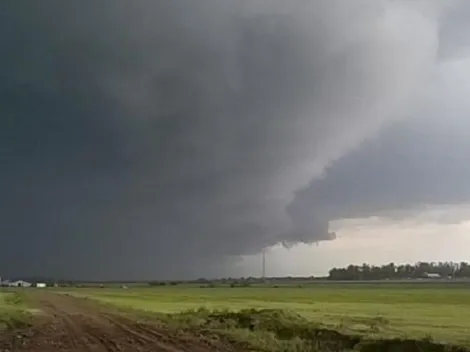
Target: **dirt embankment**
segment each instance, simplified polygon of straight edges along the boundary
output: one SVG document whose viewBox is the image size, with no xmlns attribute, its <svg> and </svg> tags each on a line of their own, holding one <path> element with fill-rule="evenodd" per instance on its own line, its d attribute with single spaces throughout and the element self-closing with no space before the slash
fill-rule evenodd
<svg viewBox="0 0 470 352">
<path fill-rule="evenodd" d="M 193 352 L 228 351 L 234 350 L 231 346 L 218 341 L 210 341 L 203 337 L 176 333 L 154 325 L 140 323 L 101 306 L 89 300 L 79 299 L 70 296 L 54 294 L 45 292 L 35 294 L 33 298 L 37 301 L 45 315 L 37 320 L 34 326 L 25 330 L 7 333 L 0 337 L 0 351 L 18 352 L 29 351 L 46 351 L 50 352 L 65 351 L 110 351 L 172 352 L 189 351 Z"/>
</svg>

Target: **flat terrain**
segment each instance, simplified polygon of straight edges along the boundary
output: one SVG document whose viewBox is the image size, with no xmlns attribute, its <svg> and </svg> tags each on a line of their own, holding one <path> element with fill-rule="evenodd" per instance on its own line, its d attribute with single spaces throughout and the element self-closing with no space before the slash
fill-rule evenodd
<svg viewBox="0 0 470 352">
<path fill-rule="evenodd" d="M 274 288 L 270 287 L 259 287 L 237 288 L 222 287 L 208 288 L 171 286 L 154 288 L 104 289 L 84 288 L 69 290 L 73 294 L 90 297 L 115 305 L 156 312 L 174 313 L 197 308 L 239 310 L 249 308 L 286 309 L 300 314 L 310 320 L 341 331 L 364 334 L 373 338 L 384 337 L 403 337 L 420 338 L 431 337 L 435 340 L 470 345 L 470 284 L 447 284 L 443 283 L 421 284 L 339 284 L 305 284 L 301 289 L 295 286 Z"/>
<path fill-rule="evenodd" d="M 160 325 L 140 323 L 121 314 L 116 313 L 111 309 L 100 306 L 94 302 L 65 295 L 54 294 L 47 292 L 36 292 L 32 293 L 23 293 L 41 307 L 42 312 L 41 316 L 35 318 L 31 328 L 4 332 L 0 340 L 0 351 L 134 351 L 167 351 L 171 352 L 184 351 L 223 351 L 232 350 L 231 346 L 186 334 L 179 334 L 169 331 Z"/>
<path fill-rule="evenodd" d="M 267 352 L 310 351 L 345 351 L 353 349 L 359 351 L 470 351 L 470 286 L 466 284 L 343 284 L 334 283 L 279 287 L 221 287 L 171 286 L 120 288 L 86 288 L 22 289 L 0 292 L 0 316 L 8 317 L 0 321 L 0 351 L 202 351 L 263 351 Z"/>
</svg>

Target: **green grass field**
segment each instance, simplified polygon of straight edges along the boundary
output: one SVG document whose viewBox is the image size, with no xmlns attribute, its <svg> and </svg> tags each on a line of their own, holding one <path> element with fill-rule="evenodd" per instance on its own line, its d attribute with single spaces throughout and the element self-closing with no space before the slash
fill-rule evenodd
<svg viewBox="0 0 470 352">
<path fill-rule="evenodd" d="M 11 328 L 16 328 L 23 327 L 28 325 L 31 319 L 31 310 L 27 306 L 21 294 L 16 292 L 8 291 L 0 291 L 0 331 Z"/>
<path fill-rule="evenodd" d="M 160 313 L 178 313 L 203 307 L 212 310 L 223 310 L 238 311 L 249 308 L 264 309 L 280 309 L 296 313 L 313 323 L 348 334 L 358 334 L 372 339 L 397 337 L 417 339 L 428 338 L 438 341 L 470 346 L 470 285 L 422 284 L 314 284 L 301 287 L 284 287 L 280 288 L 264 287 L 233 288 L 223 287 L 208 288 L 173 286 L 150 288 L 131 288 L 127 289 L 111 288 L 83 288 L 66 290 L 74 295 L 85 296 L 118 306 Z"/>
</svg>

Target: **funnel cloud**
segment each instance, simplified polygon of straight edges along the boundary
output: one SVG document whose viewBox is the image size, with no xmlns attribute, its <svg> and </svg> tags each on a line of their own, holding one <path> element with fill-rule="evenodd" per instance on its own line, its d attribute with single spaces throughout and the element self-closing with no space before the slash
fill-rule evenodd
<svg viewBox="0 0 470 352">
<path fill-rule="evenodd" d="M 11 275 L 45 275 L 81 279 L 113 279 L 182 278 L 224 275 L 240 255 L 252 254 L 277 243 L 291 244 L 333 240 L 328 221 L 341 218 L 372 215 L 379 209 L 413 208 L 422 203 L 467 202 L 470 194 L 451 187 L 466 188 L 460 166 L 464 155 L 445 165 L 454 178 L 451 186 L 443 184 L 433 162 L 426 163 L 423 158 L 446 160 L 447 150 L 429 149 L 443 129 L 417 139 L 424 126 L 430 126 L 441 117 L 423 119 L 427 100 L 445 106 L 447 99 L 435 99 L 446 83 L 438 76 L 450 77 L 444 63 L 462 54 L 456 48 L 467 45 L 454 37 L 464 21 L 455 19 L 470 7 L 458 2 L 362 0 L 348 2 L 330 1 L 149 1 L 81 1 L 76 3 L 48 0 L 40 4 L 12 1 L 3 4 L 0 13 L 0 38 L 3 54 L 0 60 L 0 105 L 2 120 L 0 131 L 0 232 L 2 248 L 10 248 L 0 258 L 0 266 Z M 437 86 L 429 93 L 431 80 Z"/>
</svg>

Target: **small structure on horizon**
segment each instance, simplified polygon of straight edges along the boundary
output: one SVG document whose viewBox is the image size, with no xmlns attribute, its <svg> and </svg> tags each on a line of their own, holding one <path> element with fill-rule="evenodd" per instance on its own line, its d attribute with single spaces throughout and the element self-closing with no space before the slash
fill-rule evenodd
<svg viewBox="0 0 470 352">
<path fill-rule="evenodd" d="M 266 251 L 267 250 L 263 249 L 262 254 L 262 280 L 264 281 L 266 277 Z"/>
<path fill-rule="evenodd" d="M 46 288 L 47 284 L 46 286 L 46 283 L 39 282 L 34 285 L 38 288 Z"/>
<path fill-rule="evenodd" d="M 439 279 L 443 277 L 440 274 L 436 273 L 429 273 L 425 272 L 423 275 L 424 278 L 435 279 Z"/>
<path fill-rule="evenodd" d="M 33 285 L 30 283 L 22 280 L 18 280 L 13 282 L 8 282 L 7 286 L 10 287 L 30 287 Z"/>
</svg>

